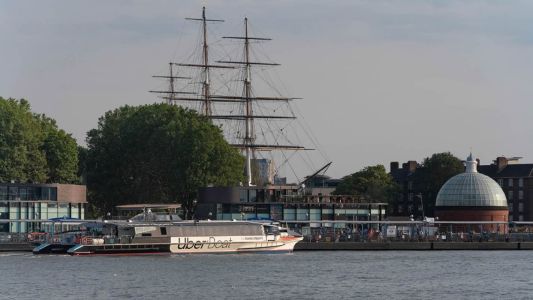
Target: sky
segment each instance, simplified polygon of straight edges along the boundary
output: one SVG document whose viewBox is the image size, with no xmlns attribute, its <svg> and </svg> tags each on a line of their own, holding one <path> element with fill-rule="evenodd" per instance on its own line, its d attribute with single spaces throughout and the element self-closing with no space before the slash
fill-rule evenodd
<svg viewBox="0 0 533 300">
<path fill-rule="evenodd" d="M 214 32 L 221 35 L 240 33 L 244 16 L 248 17 L 255 33 L 274 38 L 267 46 L 268 57 L 283 65 L 276 70 L 288 96 L 304 98 L 296 103 L 303 120 L 311 130 L 323 155 L 317 162 L 330 160 L 334 162 L 327 175 L 339 178 L 369 165 L 382 164 L 387 167 L 391 161 L 422 160 L 434 153 L 448 151 L 463 159 L 471 151 L 486 165 L 499 155 L 523 157 L 522 162 L 533 162 L 533 83 L 533 1 L 433 0 L 410 0 L 398 1 L 360 0 L 304 1 L 278 0 L 268 1 L 106 0 L 78 1 L 67 0 L 31 1 L 0 0 L 0 96 L 29 99 L 33 110 L 56 119 L 59 126 L 84 145 L 86 132 L 97 126 L 98 118 L 108 111 L 126 104 L 134 105 L 154 103 L 159 100 L 147 91 L 161 86 L 150 76 L 166 72 L 169 60 L 185 58 L 199 29 L 183 18 L 200 16 L 202 6 L 206 5 L 208 17 L 227 20 Z M 296 164 L 296 173 L 308 175 L 310 170 Z"/>
</svg>

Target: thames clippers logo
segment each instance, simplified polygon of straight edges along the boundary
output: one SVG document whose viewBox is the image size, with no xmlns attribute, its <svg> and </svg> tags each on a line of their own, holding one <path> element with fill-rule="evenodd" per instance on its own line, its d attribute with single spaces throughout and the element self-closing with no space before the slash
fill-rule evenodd
<svg viewBox="0 0 533 300">
<path fill-rule="evenodd" d="M 181 238 L 180 236 L 178 239 L 178 246 L 177 244 L 178 249 L 215 249 L 230 248 L 231 243 L 232 241 L 230 237 L 228 240 L 218 240 L 214 237 L 210 237 L 206 240 L 202 240 L 195 241 L 191 240 L 187 237 Z"/>
</svg>

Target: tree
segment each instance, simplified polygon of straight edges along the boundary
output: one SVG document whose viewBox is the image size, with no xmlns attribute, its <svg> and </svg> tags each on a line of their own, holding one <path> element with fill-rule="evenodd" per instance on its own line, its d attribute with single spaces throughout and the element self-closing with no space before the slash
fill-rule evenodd
<svg viewBox="0 0 533 300">
<path fill-rule="evenodd" d="M 417 185 L 416 189 L 421 192 L 425 211 L 429 216 L 433 215 L 435 205 L 436 197 L 440 189 L 445 182 L 452 177 L 464 171 L 464 167 L 462 161 L 449 152 L 435 153 L 430 157 L 425 158 L 421 166 L 414 174 L 414 181 Z"/>
<path fill-rule="evenodd" d="M 42 150 L 44 151 L 46 158 L 48 170 L 48 182 L 67 183 L 75 183 L 79 182 L 78 169 L 78 165 L 79 161 L 78 156 L 78 146 L 74 138 L 73 138 L 63 130 L 58 129 L 55 120 L 49 118 L 44 115 L 40 115 L 39 118 L 44 135 L 44 140 L 42 146 Z"/>
<path fill-rule="evenodd" d="M 389 203 L 397 192 L 399 188 L 390 175 L 386 171 L 384 165 L 377 165 L 375 166 L 368 166 L 361 170 L 350 175 L 343 177 L 342 180 L 337 187 L 334 194 L 351 195 L 355 195 L 362 196 L 367 202 L 382 202 Z"/>
<path fill-rule="evenodd" d="M 128 203 L 181 203 L 187 211 L 191 211 L 199 188 L 210 185 L 221 186 L 238 184 L 243 178 L 243 157 L 225 141 L 220 128 L 216 127 L 206 118 L 193 111 L 166 104 L 154 104 L 139 106 L 124 106 L 109 112 L 99 119 L 98 128 L 88 131 L 87 142 L 88 147 L 85 163 L 90 202 L 100 215 L 113 210 L 116 205 Z"/>
<path fill-rule="evenodd" d="M 58 128 L 54 120 L 42 115 L 32 113 L 29 104 L 26 100 L 4 99 L 0 97 L 0 182 L 5 182 L 13 180 L 17 182 L 45 182 L 68 183 L 77 181 L 76 171 L 77 165 L 76 141 L 68 134 Z"/>
<path fill-rule="evenodd" d="M 82 184 L 86 184 L 86 166 L 88 151 L 88 149 L 82 146 L 78 146 L 77 148 L 78 156 L 78 164 L 77 175 L 79 179 L 80 177 L 80 181 Z"/>
</svg>

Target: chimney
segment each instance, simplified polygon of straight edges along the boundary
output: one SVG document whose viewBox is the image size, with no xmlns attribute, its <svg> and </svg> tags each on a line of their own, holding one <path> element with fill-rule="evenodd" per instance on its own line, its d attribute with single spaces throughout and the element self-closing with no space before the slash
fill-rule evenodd
<svg viewBox="0 0 533 300">
<path fill-rule="evenodd" d="M 496 158 L 496 165 L 498 169 L 498 172 L 502 170 L 507 166 L 508 162 L 507 158 L 502 156 L 501 156 Z"/>
<path fill-rule="evenodd" d="M 408 167 L 408 171 L 411 173 L 414 173 L 416 170 L 417 166 L 417 162 L 415 161 L 408 161 L 407 163 Z"/>
<path fill-rule="evenodd" d="M 397 171 L 399 168 L 399 162 L 391 162 L 390 165 L 390 171 L 391 173 Z"/>
</svg>

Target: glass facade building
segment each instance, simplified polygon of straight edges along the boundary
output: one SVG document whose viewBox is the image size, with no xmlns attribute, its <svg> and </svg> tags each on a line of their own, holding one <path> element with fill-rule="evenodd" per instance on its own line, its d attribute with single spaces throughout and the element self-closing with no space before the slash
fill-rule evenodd
<svg viewBox="0 0 533 300">
<path fill-rule="evenodd" d="M 81 185 L 61 184 L 28 184 L 0 183 L 0 233 L 21 233 L 38 231 L 42 231 L 42 221 L 57 218 L 63 218 L 84 219 L 85 215 L 86 197 L 86 187 Z"/>
<path fill-rule="evenodd" d="M 345 228 L 349 222 L 358 221 L 380 221 L 385 219 L 387 203 L 366 203 L 364 199 L 360 199 L 355 196 L 331 195 L 316 195 L 302 194 L 298 186 L 287 185 L 277 186 L 261 187 L 219 187 L 205 188 L 201 190 L 195 212 L 195 217 L 199 219 L 236 220 L 272 220 L 284 222 L 289 224 L 304 223 L 311 227 L 328 227 Z M 334 223 L 329 223 L 324 221 L 337 221 Z"/>
</svg>

